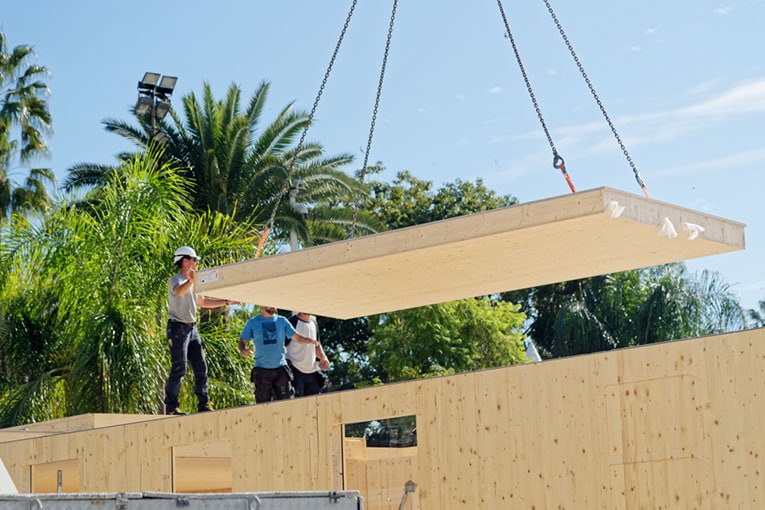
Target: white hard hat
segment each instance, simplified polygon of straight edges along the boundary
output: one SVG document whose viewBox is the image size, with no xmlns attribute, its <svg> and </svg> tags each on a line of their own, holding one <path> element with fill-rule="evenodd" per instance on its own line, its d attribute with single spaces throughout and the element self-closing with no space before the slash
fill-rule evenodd
<svg viewBox="0 0 765 510">
<path fill-rule="evenodd" d="M 194 249 L 188 246 L 182 246 L 175 251 L 174 258 L 174 263 L 176 263 L 184 257 L 190 257 L 198 261 L 200 259 L 197 255 Z"/>
</svg>

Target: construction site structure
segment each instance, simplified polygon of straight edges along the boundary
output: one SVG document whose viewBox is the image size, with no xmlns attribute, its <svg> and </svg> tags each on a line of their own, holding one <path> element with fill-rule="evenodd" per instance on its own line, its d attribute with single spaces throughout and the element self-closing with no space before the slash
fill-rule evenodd
<svg viewBox="0 0 765 510">
<path fill-rule="evenodd" d="M 365 509 L 504 509 L 508 508 L 623 509 L 652 508 L 764 508 L 765 498 L 765 329 L 756 329 L 432 378 L 182 416 L 91 414 L 0 430 L 0 456 L 21 496 L 48 493 L 195 493 L 213 500 L 218 495 L 318 491 L 327 494 L 358 490 Z M 513 275 L 525 285 L 538 285 L 553 278 L 562 281 L 605 271 L 622 270 L 744 249 L 743 224 L 651 200 L 602 189 L 505 209 L 243 263 L 239 276 L 228 267 L 214 268 L 220 297 L 246 297 L 252 274 L 272 279 L 272 288 L 290 289 L 289 274 L 300 269 L 309 280 L 293 290 L 302 301 L 295 309 L 319 302 L 319 286 L 335 293 L 334 282 L 310 280 L 311 275 L 355 273 L 354 291 L 363 307 L 407 292 L 406 306 L 415 306 L 463 292 L 453 282 L 472 267 L 466 254 L 488 251 L 497 271 L 475 270 L 472 291 L 512 283 Z M 411 420 L 417 433 L 394 447 L 376 447 L 346 433 L 349 426 L 394 419 Z M 369 310 L 341 300 L 337 309 L 325 308 L 327 315 L 349 316 Z M 420 271 L 429 271 L 435 256 L 445 267 L 430 273 L 427 285 L 411 286 Z M 387 267 L 400 271 L 383 282 L 373 276 Z M 506 257 L 515 257 L 510 269 L 501 265 Z M 287 298 L 264 294 L 265 301 Z"/>
</svg>

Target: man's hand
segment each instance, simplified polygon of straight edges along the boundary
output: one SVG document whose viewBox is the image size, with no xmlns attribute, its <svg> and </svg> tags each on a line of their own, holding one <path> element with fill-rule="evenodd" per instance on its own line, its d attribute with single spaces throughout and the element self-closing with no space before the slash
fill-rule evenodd
<svg viewBox="0 0 765 510">
<path fill-rule="evenodd" d="M 329 366 L 329 360 L 326 358 L 324 358 L 320 360 L 320 368 L 325 371 L 328 370 Z"/>
<path fill-rule="evenodd" d="M 248 343 L 248 341 L 242 338 L 240 338 L 238 346 L 238 349 L 242 357 L 248 357 L 252 352 L 252 350 L 247 347 Z"/>
</svg>

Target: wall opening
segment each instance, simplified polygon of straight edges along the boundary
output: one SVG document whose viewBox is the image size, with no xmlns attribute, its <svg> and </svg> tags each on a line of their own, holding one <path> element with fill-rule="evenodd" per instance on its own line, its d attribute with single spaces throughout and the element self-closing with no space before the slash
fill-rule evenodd
<svg viewBox="0 0 765 510">
<path fill-rule="evenodd" d="M 52 493 L 65 492 L 67 493 L 80 492 L 80 462 L 78 458 L 64 460 L 30 465 L 31 493 Z"/>
<path fill-rule="evenodd" d="M 344 466 L 344 489 L 349 490 L 359 490 L 363 495 L 366 509 L 371 510 L 394 508 L 404 508 L 410 510 L 419 509 L 417 496 L 413 489 L 416 485 L 417 475 L 417 437 L 416 416 L 409 416 L 373 420 L 365 422 L 344 424 L 343 452 Z"/>
</svg>

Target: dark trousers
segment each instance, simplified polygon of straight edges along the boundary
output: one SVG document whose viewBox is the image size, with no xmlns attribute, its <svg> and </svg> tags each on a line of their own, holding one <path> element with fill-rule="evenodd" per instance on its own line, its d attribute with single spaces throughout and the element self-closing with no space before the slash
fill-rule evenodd
<svg viewBox="0 0 765 510">
<path fill-rule="evenodd" d="M 252 370 L 251 379 L 255 386 L 255 397 L 256 403 L 270 402 L 272 400 L 280 400 L 292 398 L 294 395 L 292 384 L 292 371 L 286 366 L 270 369 L 268 368 L 256 367 Z"/>
<path fill-rule="evenodd" d="M 293 375 L 293 385 L 296 398 L 297 397 L 316 395 L 320 393 L 324 385 L 324 377 L 318 372 L 316 372 L 305 374 L 293 366 L 291 368 Z"/>
<path fill-rule="evenodd" d="M 176 409 L 180 406 L 178 398 L 182 379 L 186 373 L 187 366 L 190 362 L 194 375 L 194 389 L 198 402 L 198 410 L 203 410 L 208 402 L 208 387 L 207 366 L 203 344 L 196 326 L 173 321 L 168 321 L 167 332 L 168 345 L 171 357 L 171 367 L 165 388 L 165 405 L 168 412 Z"/>
</svg>

